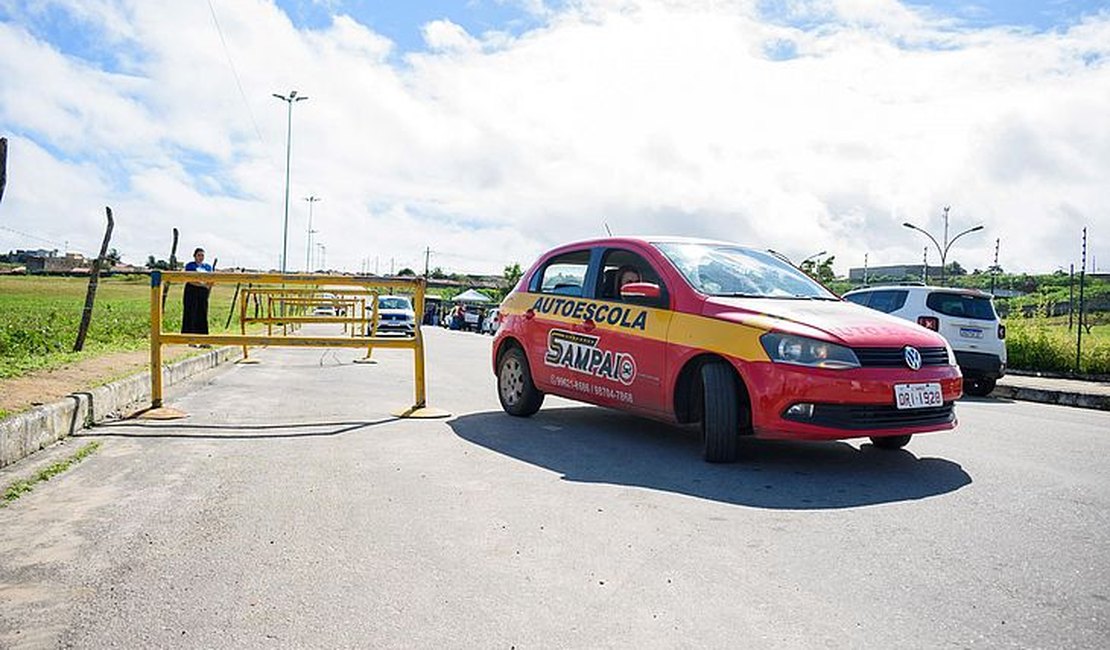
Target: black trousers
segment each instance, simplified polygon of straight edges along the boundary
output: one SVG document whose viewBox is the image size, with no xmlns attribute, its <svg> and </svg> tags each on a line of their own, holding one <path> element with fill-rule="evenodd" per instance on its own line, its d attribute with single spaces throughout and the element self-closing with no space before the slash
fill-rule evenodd
<svg viewBox="0 0 1110 650">
<path fill-rule="evenodd" d="M 206 287 L 189 284 L 185 284 L 183 302 L 182 333 L 203 334 L 208 334 L 208 303 L 210 290 Z"/>
</svg>

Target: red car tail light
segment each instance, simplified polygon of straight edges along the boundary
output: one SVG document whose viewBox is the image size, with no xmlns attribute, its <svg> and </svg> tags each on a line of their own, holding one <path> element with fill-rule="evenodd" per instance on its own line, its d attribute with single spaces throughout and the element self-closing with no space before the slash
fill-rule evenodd
<svg viewBox="0 0 1110 650">
<path fill-rule="evenodd" d="M 917 318 L 917 323 L 922 326 L 931 330 L 939 332 L 939 318 L 928 316 L 921 316 Z"/>
</svg>

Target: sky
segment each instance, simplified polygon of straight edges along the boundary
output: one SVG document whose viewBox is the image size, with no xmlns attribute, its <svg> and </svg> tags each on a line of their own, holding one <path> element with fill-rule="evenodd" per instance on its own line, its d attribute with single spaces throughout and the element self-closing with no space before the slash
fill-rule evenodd
<svg viewBox="0 0 1110 650">
<path fill-rule="evenodd" d="M 41 248 L 97 253 L 109 205 L 116 219 L 112 243 L 131 264 L 168 256 L 174 226 L 181 230 L 180 258 L 202 245 L 221 267 L 279 268 L 284 245 L 290 272 L 312 267 L 385 273 L 429 265 L 449 271 L 498 274 L 510 263 L 530 264 L 548 247 L 607 233 L 709 237 L 778 250 L 798 261 L 822 251 L 836 255 L 835 269 L 893 264 L 940 260 L 928 237 L 901 225 L 909 221 L 942 240 L 947 205 L 950 236 L 983 225 L 952 244 L 948 257 L 969 269 L 989 267 L 999 240 L 999 264 L 1008 271 L 1049 272 L 1080 262 L 1082 229 L 1088 227 L 1089 269 L 1110 270 L 1110 1 L 677 0 L 0 0 L 0 135 L 9 139 L 7 186 L 0 207 L 0 249 Z M 291 126 L 289 210 L 285 228 L 286 144 Z M 291 106 L 273 96 L 295 90 L 307 99 Z M 316 245 L 307 246 L 310 207 Z"/>
</svg>

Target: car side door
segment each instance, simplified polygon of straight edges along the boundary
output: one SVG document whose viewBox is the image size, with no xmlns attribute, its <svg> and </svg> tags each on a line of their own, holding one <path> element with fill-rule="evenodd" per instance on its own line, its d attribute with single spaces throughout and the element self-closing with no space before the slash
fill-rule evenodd
<svg viewBox="0 0 1110 650">
<path fill-rule="evenodd" d="M 575 334 L 573 327 L 573 311 L 582 301 L 592 278 L 590 262 L 595 253 L 591 247 L 557 253 L 544 262 L 530 279 L 524 299 L 527 306 L 522 317 L 523 337 L 534 383 L 542 391 L 584 401 L 595 402 L 588 383 L 561 368 L 557 356 L 570 335 Z"/>
</svg>

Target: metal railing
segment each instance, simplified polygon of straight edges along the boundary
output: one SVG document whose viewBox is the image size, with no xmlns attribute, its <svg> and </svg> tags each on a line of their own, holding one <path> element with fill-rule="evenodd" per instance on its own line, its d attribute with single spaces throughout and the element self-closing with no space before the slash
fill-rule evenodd
<svg viewBox="0 0 1110 650">
<path fill-rule="evenodd" d="M 343 348 L 366 348 L 368 359 L 373 348 L 414 350 L 414 400 L 412 406 L 393 412 L 399 417 L 444 417 L 447 413 L 427 408 L 424 341 L 420 326 L 423 316 L 426 287 L 424 278 L 402 279 L 387 279 L 352 276 L 251 273 L 153 271 L 151 275 L 151 328 L 150 351 L 151 383 L 151 410 L 163 408 L 162 347 L 167 344 L 226 345 L 242 347 L 246 357 L 251 346 Z M 232 284 L 246 288 L 240 293 L 240 334 L 192 334 L 163 332 L 162 284 L 167 282 L 181 283 Z M 384 288 L 413 294 L 415 322 L 412 336 L 384 337 L 378 335 L 378 296 Z M 290 335 L 289 327 L 307 323 L 342 323 L 346 336 Z M 350 310 L 349 315 L 337 316 L 308 314 L 307 311 L 323 304 L 338 305 Z M 247 306 L 253 296 L 265 296 L 267 300 L 266 316 L 247 316 Z M 246 325 L 250 322 L 267 324 L 267 334 L 246 334 Z M 276 324 L 282 325 L 281 335 L 273 331 Z"/>
</svg>

